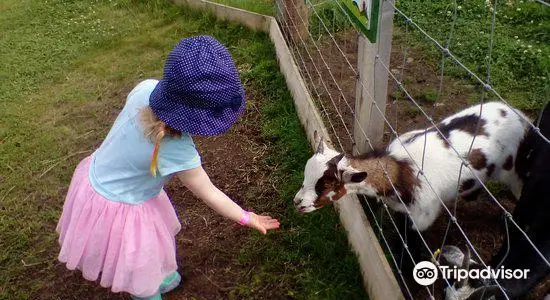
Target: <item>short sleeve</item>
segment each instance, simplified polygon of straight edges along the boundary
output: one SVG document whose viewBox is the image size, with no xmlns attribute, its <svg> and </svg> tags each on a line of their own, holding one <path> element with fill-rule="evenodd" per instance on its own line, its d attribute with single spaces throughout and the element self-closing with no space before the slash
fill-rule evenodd
<svg viewBox="0 0 550 300">
<path fill-rule="evenodd" d="M 135 94 L 143 90 L 147 90 L 151 91 L 155 88 L 158 83 L 158 80 L 152 79 L 148 79 L 141 82 L 135 87 L 130 92 L 127 97 L 126 101 L 128 102 Z"/>
<path fill-rule="evenodd" d="M 201 158 L 190 136 L 185 134 L 184 134 L 181 139 L 165 138 L 161 144 L 159 151 L 158 165 L 158 169 L 161 176 L 166 176 L 174 173 L 199 167 L 201 164 Z"/>
</svg>

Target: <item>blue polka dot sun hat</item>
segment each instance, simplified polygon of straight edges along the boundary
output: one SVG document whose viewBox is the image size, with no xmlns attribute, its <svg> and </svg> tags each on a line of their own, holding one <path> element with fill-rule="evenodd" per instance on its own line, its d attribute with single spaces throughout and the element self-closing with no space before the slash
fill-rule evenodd
<svg viewBox="0 0 550 300">
<path fill-rule="evenodd" d="M 198 36 L 180 40 L 168 56 L 164 68 L 164 74 L 152 93 L 149 100 L 149 105 L 157 117 L 173 129 L 195 135 L 204 135 L 209 136 L 223 134 L 235 123 L 244 110 L 245 104 L 245 93 L 233 61 L 227 49 L 215 39 L 209 36 Z"/>
</svg>

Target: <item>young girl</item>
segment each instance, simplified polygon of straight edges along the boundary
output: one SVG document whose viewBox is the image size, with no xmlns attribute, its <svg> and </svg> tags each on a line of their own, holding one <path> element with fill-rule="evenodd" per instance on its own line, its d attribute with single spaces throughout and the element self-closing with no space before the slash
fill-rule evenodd
<svg viewBox="0 0 550 300">
<path fill-rule="evenodd" d="M 244 91 L 234 64 L 226 48 L 210 36 L 199 36 L 181 40 L 166 59 L 163 80 L 146 80 L 137 85 L 129 94 L 125 105 L 101 146 L 77 166 L 71 182 L 57 228 L 61 247 L 59 258 L 71 270 L 78 268 L 87 280 L 95 281 L 99 276 L 102 287 L 111 287 L 112 292 L 129 292 L 133 299 L 161 299 L 161 295 L 176 287 L 182 279 L 177 272 L 175 249 L 175 236 L 181 227 L 175 212 L 162 186 L 174 175 L 189 189 L 214 210 L 229 219 L 262 232 L 280 227 L 278 220 L 244 211 L 213 184 L 201 166 L 201 160 L 190 135 L 219 135 L 228 130 L 243 112 L 245 105 Z"/>
</svg>

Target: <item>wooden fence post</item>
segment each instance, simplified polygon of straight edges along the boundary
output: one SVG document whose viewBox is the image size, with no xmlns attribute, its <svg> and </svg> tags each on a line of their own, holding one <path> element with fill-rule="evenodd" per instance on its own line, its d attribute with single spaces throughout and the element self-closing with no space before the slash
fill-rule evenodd
<svg viewBox="0 0 550 300">
<path fill-rule="evenodd" d="M 368 38 L 361 34 L 358 39 L 358 76 L 356 86 L 354 137 L 356 144 L 356 154 L 366 153 L 372 150 L 368 139 L 374 147 L 382 147 L 385 124 L 385 113 L 389 73 L 383 65 L 389 66 L 392 38 L 394 10 L 392 4 L 395 0 L 380 0 L 378 14 L 374 13 L 378 18 L 378 25 L 374 43 L 370 42 Z M 405 299 L 401 291 L 391 268 L 384 256 L 384 252 L 375 237 L 375 241 L 370 242 L 378 245 L 367 253 L 378 258 L 369 260 L 365 268 L 370 271 L 379 269 L 377 274 L 363 273 L 371 299 Z M 369 223 L 368 230 L 375 234 Z"/>
<path fill-rule="evenodd" d="M 374 147 L 381 146 L 382 142 L 385 124 L 384 117 L 387 97 L 388 77 L 389 75 L 384 65 L 389 66 L 391 48 L 393 24 L 393 6 L 389 3 L 394 3 L 394 0 L 380 0 L 380 7 L 377 38 L 375 43 L 371 43 L 365 36 L 360 35 L 358 43 L 358 65 L 359 77 L 356 84 L 356 99 L 355 106 L 356 120 L 354 126 L 354 136 L 359 153 L 364 153 L 372 150 L 367 141 L 367 137 L 371 142 Z M 380 109 L 379 111 L 374 104 L 373 100 Z"/>
<path fill-rule="evenodd" d="M 290 40 L 290 38 L 295 41 L 304 40 L 308 40 L 309 31 L 309 10 L 305 0 L 276 0 L 276 17 L 283 32 Z"/>
</svg>

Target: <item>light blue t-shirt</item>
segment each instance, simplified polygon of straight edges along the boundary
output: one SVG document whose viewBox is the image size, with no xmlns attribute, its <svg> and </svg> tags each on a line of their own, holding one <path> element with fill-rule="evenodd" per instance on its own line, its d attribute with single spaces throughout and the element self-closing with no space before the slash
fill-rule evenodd
<svg viewBox="0 0 550 300">
<path fill-rule="evenodd" d="M 89 178 L 94 190 L 109 200 L 134 204 L 139 204 L 158 195 L 164 185 L 174 173 L 198 167 L 201 163 L 200 157 L 189 134 L 183 133 L 181 139 L 166 137 L 161 141 L 158 158 L 158 167 L 157 176 L 153 177 L 150 171 L 150 167 L 154 146 L 150 139 L 145 136 L 140 120 L 140 110 L 149 104 L 149 97 L 159 81 L 150 79 L 142 82 L 135 87 L 129 94 L 125 105 L 107 136 L 99 148 L 94 152 L 89 173 Z"/>
</svg>

